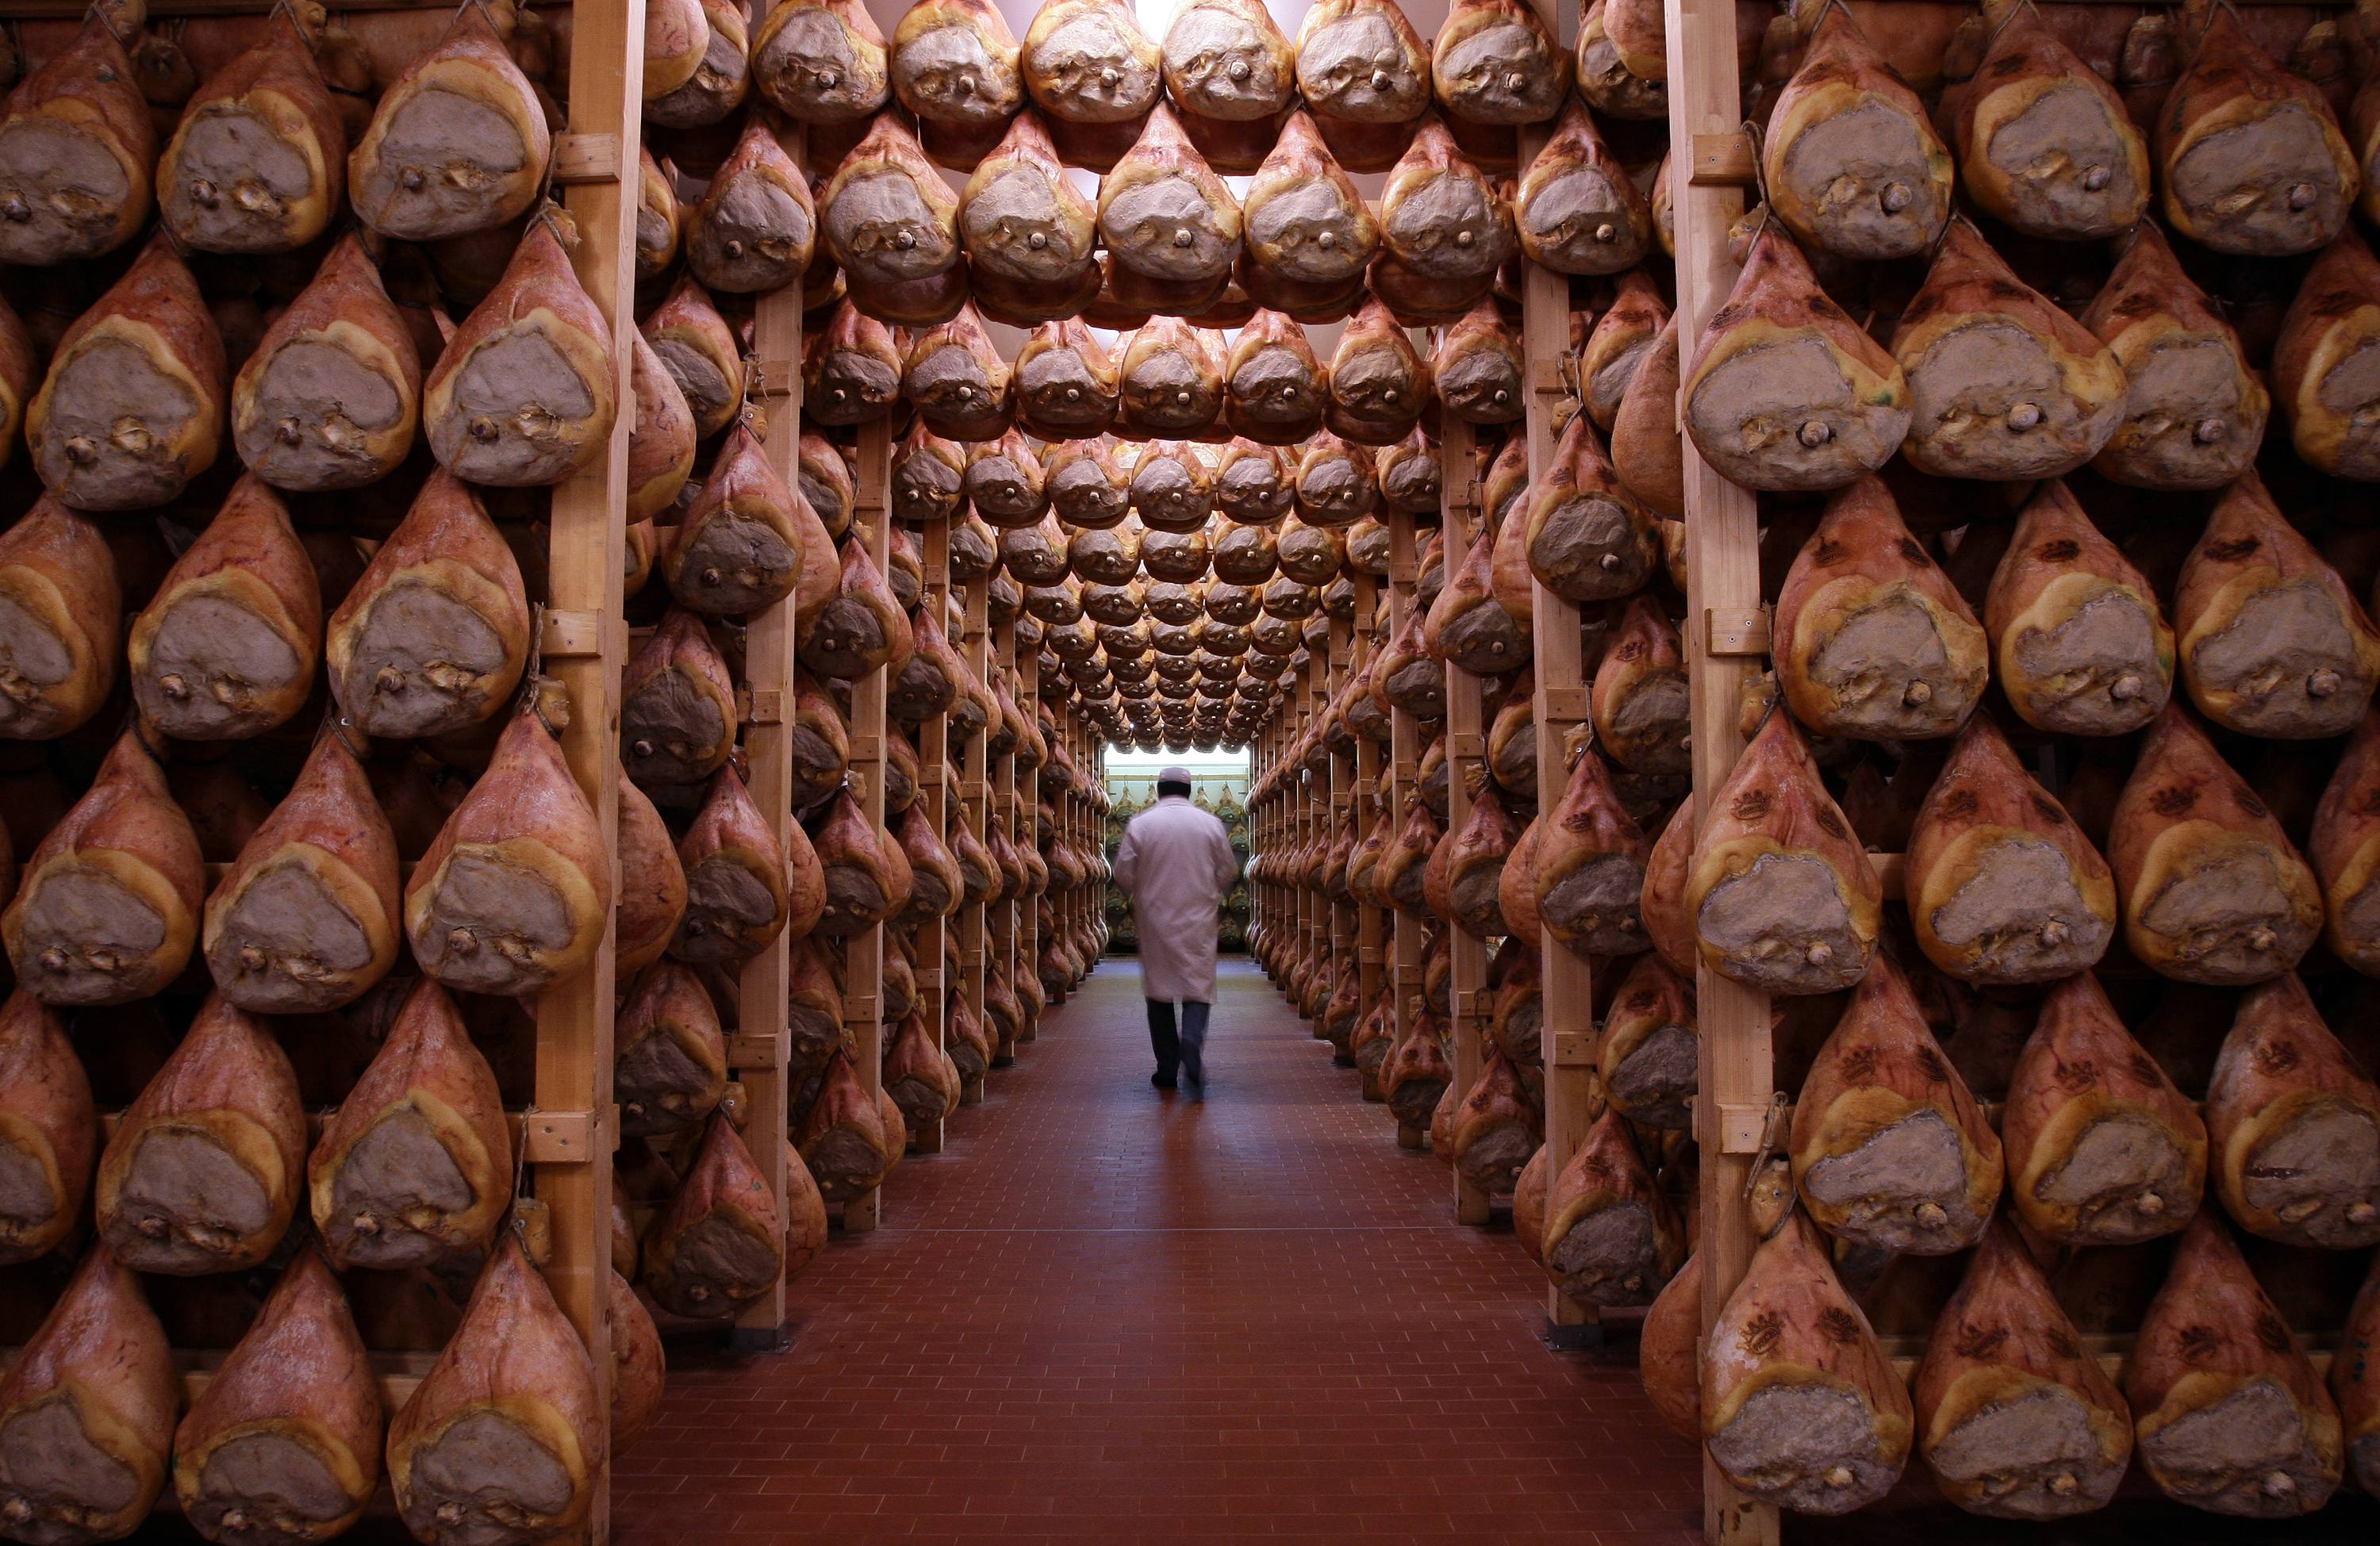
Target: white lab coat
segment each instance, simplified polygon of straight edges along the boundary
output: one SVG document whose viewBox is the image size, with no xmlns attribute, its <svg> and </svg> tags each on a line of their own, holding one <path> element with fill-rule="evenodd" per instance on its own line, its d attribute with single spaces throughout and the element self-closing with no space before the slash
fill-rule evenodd
<svg viewBox="0 0 2380 1546">
<path fill-rule="evenodd" d="M 1113 862 L 1113 879 L 1131 898 L 1136 921 L 1145 996 L 1154 1000 L 1214 1001 L 1220 906 L 1237 875 L 1239 864 L 1221 822 L 1184 797 L 1166 797 L 1129 821 Z"/>
</svg>

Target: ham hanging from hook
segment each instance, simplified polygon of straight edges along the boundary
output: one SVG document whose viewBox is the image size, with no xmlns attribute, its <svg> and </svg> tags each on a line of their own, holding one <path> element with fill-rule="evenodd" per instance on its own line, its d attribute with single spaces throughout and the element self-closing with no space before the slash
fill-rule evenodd
<svg viewBox="0 0 2380 1546">
<path fill-rule="evenodd" d="M 324 231 L 344 204 L 347 144 L 339 111 L 294 15 L 268 17 L 261 40 L 209 77 L 191 96 L 155 170 L 160 219 L 185 248 L 218 253 L 261 254 L 290 252 L 308 245 Z"/>
<path fill-rule="evenodd" d="M 351 200 L 363 223 L 385 236 L 416 242 L 460 236 L 498 226 L 528 211 L 544 184 L 553 146 L 544 110 L 480 6 L 460 8 L 443 36 L 382 94 L 368 128 L 349 156 L 347 177 Z"/>
<path fill-rule="evenodd" d="M 0 106 L 0 263 L 45 267 L 97 258 L 124 246 L 146 225 L 152 200 L 152 171 L 158 158 L 156 130 L 131 60 L 106 16 L 94 7 L 70 42 L 18 85 Z"/>
</svg>

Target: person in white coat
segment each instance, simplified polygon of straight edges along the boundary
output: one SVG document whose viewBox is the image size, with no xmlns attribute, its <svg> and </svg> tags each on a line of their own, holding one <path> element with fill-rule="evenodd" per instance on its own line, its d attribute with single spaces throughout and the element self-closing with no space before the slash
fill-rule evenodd
<svg viewBox="0 0 2380 1546">
<path fill-rule="evenodd" d="M 1220 904 L 1238 874 L 1238 863 L 1221 821 L 1193 804 L 1190 774 L 1175 766 L 1159 773 L 1156 803 L 1129 822 L 1113 861 L 1113 880 L 1130 897 L 1137 924 L 1139 954 L 1152 1044 L 1158 1066 L 1151 1081 L 1160 1089 L 1175 1089 L 1178 1070 L 1204 1086 L 1203 1049 L 1215 987 Z M 1184 1006 L 1179 1032 L 1175 1021 L 1175 1001 Z"/>
</svg>

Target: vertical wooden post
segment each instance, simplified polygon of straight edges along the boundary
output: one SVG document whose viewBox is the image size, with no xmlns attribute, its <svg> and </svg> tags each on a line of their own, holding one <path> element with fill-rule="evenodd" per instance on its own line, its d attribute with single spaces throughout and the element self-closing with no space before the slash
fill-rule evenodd
<svg viewBox="0 0 2380 1546">
<path fill-rule="evenodd" d="M 880 924 L 847 937 L 844 973 L 844 1024 L 857 1050 L 858 1078 L 871 1102 L 880 1093 L 882 1071 L 882 965 L 886 927 Z M 885 804 L 884 776 L 888 759 L 887 671 L 880 667 L 853 684 L 849 777 L 864 819 L 878 832 L 883 831 Z M 891 452 L 890 421 L 880 417 L 861 424 L 858 433 L 853 531 L 847 540 L 865 540 L 880 573 L 889 568 L 891 518 L 888 497 Z M 880 1187 L 844 1203 L 841 1216 L 847 1233 L 868 1233 L 880 1221 Z"/>
<path fill-rule="evenodd" d="M 1445 925 L 1451 932 L 1450 1030 L 1453 1039 L 1452 1078 L 1458 1102 L 1478 1082 L 1485 1061 L 1484 1043 L 1490 1016 L 1486 989 L 1488 960 L 1486 940 L 1448 919 Z M 1482 526 L 1474 425 L 1448 413 L 1440 428 L 1443 565 L 1450 581 L 1470 556 L 1472 544 L 1490 539 Z M 1496 799 L 1495 793 L 1474 788 L 1485 779 L 1486 744 L 1481 679 L 1450 664 L 1446 670 L 1449 831 L 1461 830 L 1475 799 Z M 1491 1202 L 1488 1191 L 1454 1170 L 1453 1178 L 1455 1219 L 1463 1225 L 1488 1223 Z"/>
<path fill-rule="evenodd" d="M 1592 981 L 1587 962 L 1547 933 L 1542 944 L 1542 1060 L 1548 1182 L 1558 1176 L 1585 1136 L 1592 1093 Z M 1567 784 L 1571 759 L 1587 716 L 1579 607 L 1533 581 L 1534 719 L 1538 762 L 1538 810 L 1548 814 L 1557 809 Z M 1526 429 L 1532 485 L 1548 475 L 1555 447 L 1554 410 L 1566 393 L 1560 368 L 1569 346 L 1569 282 L 1564 275 L 1524 262 L 1523 302 L 1524 356 L 1527 369 Z M 1548 1317 L 1556 1326 L 1594 1324 L 1597 1314 L 1548 1286 Z M 1549 137 L 1550 125 L 1524 127 L 1520 151 L 1524 166 Z M 1551 35 L 1561 38 L 1561 0 L 1531 0 Z"/>
<path fill-rule="evenodd" d="M 1394 953 L 1390 972 L 1397 1036 L 1406 1035 L 1422 1009 L 1425 949 L 1423 921 L 1401 909 L 1392 913 Z M 1419 573 L 1415 517 L 1409 511 L 1398 510 L 1390 513 L 1391 613 L 1390 637 L 1392 641 L 1402 632 L 1416 607 Z M 1390 807 L 1391 822 L 1403 823 L 1420 799 L 1418 784 L 1419 729 L 1412 715 L 1399 707 L 1392 710 L 1390 777 Z M 1400 1128 L 1400 1146 L 1416 1149 L 1427 1139 Z"/>
<path fill-rule="evenodd" d="M 1699 830 L 1710 798 L 1742 754 L 1740 694 L 1757 660 L 1710 655 L 1708 620 L 1717 608 L 1741 614 L 1760 605 L 1755 501 L 1705 465 L 1690 437 L 1682 436 L 1689 569 L 1685 635 L 1689 667 L 1694 818 Z M 1743 1203 L 1752 1157 L 1725 1152 L 1718 1115 L 1728 1105 L 1766 1105 L 1773 1086 L 1767 999 L 1705 968 L 1696 972 L 1700 1062 L 1694 1121 L 1700 1153 L 1701 1234 L 1697 1252 L 1705 1331 L 1742 1275 L 1756 1241 Z M 1733 132 L 1741 115 L 1733 0 L 1668 0 L 1666 18 L 1671 144 L 1688 148 L 1697 135 Z M 1743 209 L 1740 188 L 1696 185 L 1677 171 L 1692 159 L 1672 162 L 1677 293 L 1675 316 L 1682 354 L 1689 354 L 1732 287 L 1737 270 L 1728 252 L 1727 230 Z M 1726 1546 L 1773 1546 L 1779 1538 L 1778 1511 L 1740 1494 L 1706 1455 L 1704 1462 L 1705 1538 Z"/>
<path fill-rule="evenodd" d="M 1353 821 L 1358 792 L 1355 746 L 1352 743 L 1331 756 L 1328 839 L 1335 845 L 1343 827 Z M 1352 902 L 1325 897 L 1324 904 L 1330 914 L 1329 940 L 1333 992 L 1342 974 L 1358 961 L 1360 948 L 1360 922 Z M 1348 620 L 1333 619 L 1330 625 L 1328 667 L 1318 700 L 1320 711 L 1326 711 L 1347 684 L 1354 653 L 1354 627 L 1351 616 Z M 1326 998 L 1324 1014 L 1317 1018 L 1316 1034 L 1328 1038 L 1330 998 Z"/>
<path fill-rule="evenodd" d="M 992 727 L 968 739 L 955 763 L 961 772 L 962 819 L 978 844 L 988 839 L 989 779 L 989 746 Z M 981 1023 L 986 1014 L 986 905 L 979 900 L 965 904 L 960 916 L 962 991 L 971 1010 Z M 980 575 L 966 583 L 965 617 L 960 649 L 970 670 L 988 684 L 992 677 L 988 619 L 989 576 Z M 962 1105 L 978 1105 L 985 1097 L 987 1081 L 979 1078 L 962 1086 Z"/>
<path fill-rule="evenodd" d="M 569 129 L 607 150 L 600 179 L 572 185 L 564 199 L 579 235 L 573 270 L 611 327 L 617 413 L 604 453 L 551 494 L 546 670 L 561 681 L 572 711 L 560 745 L 574 778 L 593 806 L 616 869 L 620 675 L 626 650 L 624 597 L 627 451 L 635 414 L 632 384 L 634 199 L 642 82 L 643 0 L 592 0 L 575 7 Z M 612 1169 L 619 1123 L 613 1099 L 615 942 L 607 920 L 601 943 L 589 970 L 550 985 L 539 997 L 534 1099 L 540 1110 L 588 1116 L 589 1151 L 577 1163 L 539 1165 L 533 1190 L 552 1211 L 553 1246 L 545 1274 L 560 1306 L 587 1345 L 607 1404 L 613 1369 L 607 1323 Z M 600 1543 L 609 1539 L 608 1475 L 598 1480 L 583 1538 Z"/>
<path fill-rule="evenodd" d="M 1038 766 L 1015 769 L 1014 840 L 1022 853 L 1038 848 L 1038 817 L 1039 774 Z M 1039 897 L 1027 895 L 1018 899 L 1015 914 L 1015 961 L 1024 972 L 1038 979 Z M 1038 726 L 1040 655 L 1038 646 L 1028 651 L 1019 646 L 1020 707 L 1028 723 Z M 1017 1040 L 1028 1043 L 1038 1038 L 1038 1018 L 1027 999 Z"/>
<path fill-rule="evenodd" d="M 764 950 L 746 962 L 740 973 L 736 1036 L 729 1045 L 731 1075 L 746 1088 L 754 1159 L 783 1214 L 786 1194 L 786 1145 L 771 1139 L 785 1129 L 788 1104 L 790 954 L 795 943 L 783 933 Z M 747 620 L 744 670 L 752 709 L 744 741 L 750 794 L 783 850 L 791 841 L 793 788 L 792 753 L 798 645 L 795 599 L 789 597 Z M 754 365 L 747 393 L 766 416 L 764 450 L 769 463 L 789 489 L 798 487 L 798 452 L 801 426 L 802 291 L 797 284 L 759 297 L 754 311 Z M 739 1314 L 733 1340 L 741 1347 L 780 1347 L 787 1315 L 782 1279 Z M 779 142 L 798 166 L 805 164 L 805 131 L 797 125 L 779 128 Z"/>
<path fill-rule="evenodd" d="M 1359 1014 L 1368 1014 L 1387 983 L 1390 913 L 1376 906 L 1361 905 L 1358 912 L 1358 969 L 1360 990 Z M 1369 736 L 1358 736 L 1356 748 L 1357 811 L 1360 841 L 1383 811 L 1395 809 L 1393 803 L 1383 799 L 1383 749 Z M 1358 570 L 1353 578 L 1355 597 L 1354 672 L 1361 674 L 1383 642 L 1376 636 L 1377 581 L 1370 574 Z"/>
<path fill-rule="evenodd" d="M 916 990 L 918 1009 L 938 1049 L 947 1048 L 947 1028 L 944 1006 L 945 920 L 938 915 L 915 925 Z M 925 819 L 939 839 L 943 833 L 949 790 L 948 719 L 938 713 L 920 723 L 917 738 L 918 785 L 916 796 Z M 921 532 L 922 586 L 918 610 L 940 627 L 947 628 L 949 521 L 938 519 L 926 522 Z M 942 1151 L 944 1121 L 938 1117 L 926 1130 L 910 1134 L 917 1153 L 938 1153 Z"/>
<path fill-rule="evenodd" d="M 1013 972 L 1017 935 L 1016 921 L 1024 903 L 1016 897 L 1005 897 L 989 914 L 990 954 L 987 972 Z M 1014 806 L 1016 785 L 1016 755 L 1014 752 L 991 758 L 993 779 L 988 819 L 1014 842 Z M 1012 617 L 993 626 L 991 635 L 991 670 L 998 673 L 1012 700 L 1015 695 L 1015 619 Z M 1002 1034 L 995 1052 L 994 1067 L 1013 1065 L 1019 1029 L 1013 1027 Z"/>
</svg>

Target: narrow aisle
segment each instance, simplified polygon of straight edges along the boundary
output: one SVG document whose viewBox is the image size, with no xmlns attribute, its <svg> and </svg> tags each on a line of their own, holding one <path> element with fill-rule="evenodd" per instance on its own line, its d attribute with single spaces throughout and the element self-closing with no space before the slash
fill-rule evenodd
<svg viewBox="0 0 2380 1546">
<path fill-rule="evenodd" d="M 954 1118 L 946 1153 L 905 1160 L 886 1187 L 884 1226 L 870 1238 L 837 1238 L 790 1291 L 795 1347 L 773 1359 L 683 1359 L 673 1368 L 667 1410 L 614 1478 L 615 1519 L 621 1540 L 1050 1542 L 1186 1537 L 1211 1541 L 1683 1543 L 1700 1540 L 1697 1454 L 1659 1428 L 1635 1378 L 1633 1351 L 1558 1357 L 1537 1344 L 1544 1281 L 1508 1233 L 1452 1226 L 1444 1166 L 1395 1147 L 1392 1128 L 1249 963 L 1224 962 L 1209 1048 L 1211 1095 L 1202 1104 L 1154 1091 L 1135 962 L 1107 960 L 993 1082 L 990 1101 Z"/>
</svg>

